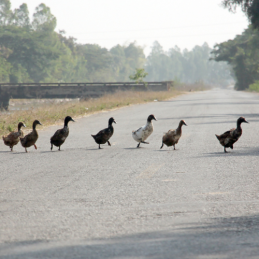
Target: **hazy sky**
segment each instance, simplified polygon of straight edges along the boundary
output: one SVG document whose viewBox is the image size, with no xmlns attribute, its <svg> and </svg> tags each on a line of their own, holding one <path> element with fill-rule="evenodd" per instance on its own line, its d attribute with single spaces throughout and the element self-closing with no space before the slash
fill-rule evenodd
<svg viewBox="0 0 259 259">
<path fill-rule="evenodd" d="M 148 53 L 154 41 L 158 40 L 165 50 L 178 45 L 181 49 L 186 48 L 191 49 L 196 45 L 200 45 L 206 42 L 212 47 L 214 44 L 234 38 L 236 34 L 241 34 L 248 24 L 247 19 L 243 13 L 239 10 L 235 15 L 229 12 L 221 6 L 221 0 L 162 0 L 158 1 L 150 0 L 77 0 L 70 1 L 66 0 L 46 0 L 42 1 L 34 0 L 11 0 L 12 5 L 12 9 L 19 7 L 24 1 L 28 5 L 31 15 L 34 11 L 36 6 L 43 2 L 51 8 L 51 12 L 56 16 L 58 24 L 56 30 L 65 30 L 67 36 L 72 36 L 78 39 L 78 43 L 96 43 L 103 47 L 110 48 L 115 45 L 120 44 L 126 44 L 135 40 L 140 46 L 146 46 L 145 52 Z"/>
</svg>

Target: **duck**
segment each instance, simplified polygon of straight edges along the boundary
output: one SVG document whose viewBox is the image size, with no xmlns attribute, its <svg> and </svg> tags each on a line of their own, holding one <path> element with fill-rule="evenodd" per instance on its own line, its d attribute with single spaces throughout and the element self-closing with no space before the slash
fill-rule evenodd
<svg viewBox="0 0 259 259">
<path fill-rule="evenodd" d="M 217 139 L 218 139 L 220 143 L 224 148 L 224 152 L 227 153 L 226 148 L 230 148 L 233 149 L 233 144 L 238 141 L 242 134 L 242 130 L 241 125 L 244 121 L 244 123 L 248 123 L 244 117 L 239 117 L 237 121 L 237 128 L 234 128 L 220 135 L 215 134 Z"/>
<path fill-rule="evenodd" d="M 112 124 L 115 123 L 116 125 L 116 122 L 114 118 L 112 116 L 108 121 L 108 128 L 106 128 L 100 131 L 95 135 L 91 135 L 94 139 L 97 144 L 99 144 L 99 149 L 101 149 L 100 144 L 105 144 L 107 142 L 110 147 L 111 145 L 109 141 L 109 140 L 112 136 L 114 132 L 114 129 Z"/>
<path fill-rule="evenodd" d="M 132 131 L 132 136 L 135 141 L 138 142 L 137 148 L 139 148 L 141 143 L 148 144 L 150 143 L 144 141 L 152 134 L 154 128 L 153 125 L 152 120 L 156 120 L 157 121 L 156 117 L 152 114 L 148 116 L 146 125 L 143 126 L 138 129 L 139 130 Z"/>
<path fill-rule="evenodd" d="M 5 145 L 10 147 L 11 151 L 13 151 L 13 146 L 17 145 L 19 142 L 20 138 L 24 136 L 23 131 L 21 129 L 22 127 L 26 127 L 26 126 L 23 122 L 19 122 L 18 125 L 18 131 L 16 132 L 12 132 L 6 136 L 3 136 L 2 138 L 4 142 Z"/>
<path fill-rule="evenodd" d="M 36 126 L 39 125 L 43 125 L 39 122 L 41 121 L 35 120 L 32 125 L 33 131 L 28 134 L 24 137 L 22 138 L 20 138 L 21 145 L 25 148 L 26 153 L 27 152 L 27 148 L 32 146 L 33 144 L 36 150 L 37 148 L 37 146 L 35 144 L 38 138 L 38 134 L 36 130 Z"/>
<path fill-rule="evenodd" d="M 170 146 L 174 146 L 174 150 L 175 150 L 175 146 L 178 142 L 182 134 L 182 127 L 183 125 L 187 126 L 186 122 L 183 120 L 181 120 L 177 129 L 173 130 L 169 130 L 168 132 L 163 135 L 162 142 L 162 146 L 159 148 L 162 149 L 164 145 L 164 144 L 169 147 Z"/>
<path fill-rule="evenodd" d="M 50 141 L 51 145 L 51 150 L 53 149 L 53 145 L 60 148 L 58 150 L 60 151 L 60 149 L 61 146 L 65 141 L 69 134 L 68 122 L 69 123 L 71 121 L 75 122 L 70 116 L 66 116 L 66 118 L 64 120 L 64 126 L 63 128 L 56 131 L 55 134 L 51 137 Z"/>
</svg>

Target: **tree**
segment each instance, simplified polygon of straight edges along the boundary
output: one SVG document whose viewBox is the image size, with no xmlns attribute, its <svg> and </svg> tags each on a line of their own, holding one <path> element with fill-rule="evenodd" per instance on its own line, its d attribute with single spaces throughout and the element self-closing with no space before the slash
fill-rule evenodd
<svg viewBox="0 0 259 259">
<path fill-rule="evenodd" d="M 230 11 L 234 12 L 239 5 L 246 14 L 249 19 L 254 27 L 255 28 L 259 28 L 259 0 L 223 0 L 223 2 L 222 2 L 224 7 L 229 9 Z"/>
<path fill-rule="evenodd" d="M 12 16 L 11 5 L 10 0 L 0 0 L 0 25 L 7 25 L 11 22 Z"/>
<path fill-rule="evenodd" d="M 258 47 L 259 43 L 259 31 L 254 29 L 250 26 L 249 28 L 244 31 L 241 35 L 236 36 L 234 40 L 230 40 L 222 43 L 215 46 L 212 52 L 215 61 L 224 61 L 228 62 L 231 66 L 233 70 L 236 79 L 236 83 L 235 88 L 238 90 L 243 90 L 249 87 L 249 85 L 253 83 L 259 79 L 259 51 Z"/>
<path fill-rule="evenodd" d="M 23 3 L 19 8 L 14 10 L 13 16 L 14 24 L 17 26 L 25 28 L 30 29 L 31 25 L 30 24 L 29 12 L 28 9 L 27 4 Z"/>
<path fill-rule="evenodd" d="M 50 8 L 48 7 L 44 4 L 40 4 L 37 8 L 36 6 L 36 11 L 33 15 L 33 19 L 32 24 L 33 29 L 39 31 L 54 31 L 54 30 L 56 26 L 56 20 L 55 16 L 51 14 Z"/>
<path fill-rule="evenodd" d="M 141 68 L 137 68 L 134 74 L 129 76 L 130 81 L 131 80 L 133 80 L 137 83 L 144 82 L 143 79 L 149 74 L 145 72 L 145 69 Z"/>
</svg>

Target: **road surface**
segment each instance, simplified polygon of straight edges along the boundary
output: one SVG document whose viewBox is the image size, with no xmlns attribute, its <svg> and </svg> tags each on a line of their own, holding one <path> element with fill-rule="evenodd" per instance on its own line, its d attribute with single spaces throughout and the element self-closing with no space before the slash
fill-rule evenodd
<svg viewBox="0 0 259 259">
<path fill-rule="evenodd" d="M 80 119 L 75 123 L 70 122 L 70 134 L 61 151 L 50 151 L 49 139 L 59 126 L 53 126 L 39 131 L 38 150 L 29 147 L 27 155 L 20 145 L 15 146 L 13 154 L 0 142 L 0 259 L 59 258 L 66 259 L 143 258 L 259 258 L 259 95 L 231 90 L 216 89 L 209 91 L 199 92 L 182 95 L 172 100 L 132 106 L 108 112 L 104 112 Z M 215 136 L 235 127 L 237 118 L 243 115 L 251 124 L 243 124 L 243 135 L 228 154 L 224 154 L 224 150 Z M 154 132 L 149 138 L 150 145 L 141 144 L 142 148 L 136 149 L 137 143 L 132 139 L 131 131 L 145 124 L 148 114 L 154 114 L 159 121 L 154 121 Z M 171 147 L 160 150 L 162 133 L 176 127 L 182 118 L 189 126 L 183 126 L 183 135 L 174 151 Z M 104 145 L 100 151 L 91 136 L 107 126 L 108 120 L 112 115 L 116 121 L 114 135 L 111 140 L 112 146 Z"/>
</svg>

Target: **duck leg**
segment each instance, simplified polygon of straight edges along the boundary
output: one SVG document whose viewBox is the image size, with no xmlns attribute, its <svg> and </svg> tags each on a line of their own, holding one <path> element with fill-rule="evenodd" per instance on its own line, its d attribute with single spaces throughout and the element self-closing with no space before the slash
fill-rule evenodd
<svg viewBox="0 0 259 259">
<path fill-rule="evenodd" d="M 13 150 L 13 147 L 10 147 L 12 153 Z"/>
<path fill-rule="evenodd" d="M 159 148 L 162 149 L 164 145 L 162 142 L 162 146 Z"/>
<path fill-rule="evenodd" d="M 138 143 L 137 148 L 141 147 L 140 146 L 140 141 L 139 144 Z"/>
<path fill-rule="evenodd" d="M 226 147 L 224 147 L 224 152 L 227 153 L 229 152 L 226 151 Z"/>
<path fill-rule="evenodd" d="M 37 150 L 37 146 L 34 144 L 35 149 Z"/>
<path fill-rule="evenodd" d="M 26 153 L 28 153 L 27 150 L 27 148 L 25 148 Z"/>
<path fill-rule="evenodd" d="M 174 150 L 177 150 L 175 148 L 175 144 L 174 146 Z"/>
<path fill-rule="evenodd" d="M 148 144 L 149 144 L 149 142 L 141 141 L 141 143 Z"/>
<path fill-rule="evenodd" d="M 103 149 L 100 147 L 100 143 L 99 145 L 99 149 Z"/>
<path fill-rule="evenodd" d="M 109 141 L 108 140 L 107 142 L 110 147 L 111 145 Z"/>
<path fill-rule="evenodd" d="M 60 151 L 60 145 L 58 150 Z"/>
<path fill-rule="evenodd" d="M 51 144 L 51 151 L 53 148 L 53 144 Z"/>
</svg>

